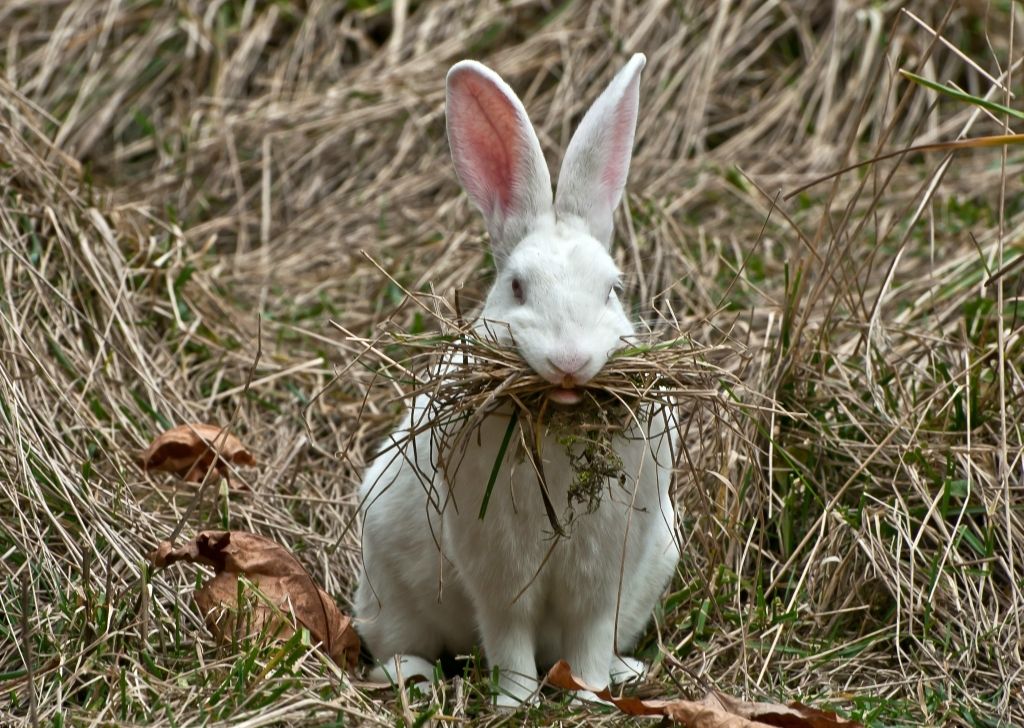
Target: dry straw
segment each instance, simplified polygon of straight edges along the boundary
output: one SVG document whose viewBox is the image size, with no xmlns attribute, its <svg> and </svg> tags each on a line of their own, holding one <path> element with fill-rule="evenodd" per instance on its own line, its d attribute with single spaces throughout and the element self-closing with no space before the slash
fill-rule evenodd
<svg viewBox="0 0 1024 728">
<path fill-rule="evenodd" d="M 421 433 L 427 431 L 441 456 L 441 469 L 450 479 L 467 445 L 475 439 L 484 418 L 498 416 L 508 423 L 483 495 L 480 515 L 483 519 L 499 468 L 512 447 L 522 449 L 536 475 L 552 532 L 563 537 L 579 503 L 590 513 L 597 507 L 607 484 L 625 481 L 627 475 L 612 443 L 618 437 L 644 437 L 645 425 L 659 412 L 669 413 L 672 423 L 704 415 L 704 427 L 743 430 L 735 416 L 745 407 L 768 407 L 762 397 L 747 396 L 740 375 L 744 357 L 733 347 L 700 345 L 682 330 L 675 316 L 645 323 L 653 329 L 624 339 L 596 376 L 580 387 L 582 400 L 569 407 L 552 402 L 552 384 L 532 370 L 515 349 L 514 337 L 502 321 L 465 320 L 457 294 L 452 302 L 441 296 L 416 295 L 404 290 L 407 300 L 429 316 L 428 332 L 409 334 L 390 322 L 375 338 L 358 337 L 336 322 L 332 322 L 360 352 L 351 365 L 368 368 L 381 381 L 401 386 L 395 400 L 405 407 L 418 397 L 424 400 L 420 415 L 379 454 L 386 457 L 391 449 L 402 450 Z M 545 474 L 543 444 L 548 434 L 564 449 L 574 473 L 563 517 L 552 503 Z"/>
<path fill-rule="evenodd" d="M 366 463 L 400 416 L 399 399 L 422 384 L 436 341 L 410 371 L 352 366 L 369 341 L 436 322 L 357 251 L 363 247 L 410 292 L 462 290 L 467 315 L 486 291 L 490 275 L 480 223 L 456 185 L 444 136 L 444 75 L 453 62 L 469 56 L 486 61 L 522 95 L 552 167 L 583 113 L 630 51 L 647 53 L 635 154 L 613 251 L 636 309 L 705 346 L 736 352 L 736 368 L 708 352 L 710 397 L 680 422 L 685 441 L 673 490 L 684 558 L 643 647 L 658 666 L 644 690 L 661 695 L 700 694 L 708 682 L 728 692 L 829 703 L 880 724 L 1024 724 L 1020 684 L 1024 570 L 1022 259 L 1024 220 L 1013 183 L 1024 171 L 1018 149 L 901 155 L 816 186 L 787 202 L 785 194 L 846 165 L 914 145 L 1006 132 L 1003 118 L 910 84 L 898 68 L 1020 109 L 1020 3 L 933 0 L 903 2 L 681 2 L 442 0 L 435 2 L 10 0 L 0 4 L 0 555 L 0 724 L 38 723 L 257 726 L 287 723 L 415 724 L 426 713 L 440 726 L 509 722 L 487 708 L 485 675 L 431 687 L 427 698 L 366 690 L 297 647 L 270 670 L 267 654 L 218 652 L 190 598 L 195 572 L 148 574 L 144 554 L 182 523 L 185 538 L 204 528 L 241 528 L 278 540 L 343 607 L 360 567 L 357 488 Z M 231 426 L 261 465 L 243 474 L 253 493 L 227 496 L 141 473 L 133 458 L 158 432 L 185 421 Z M 545 702 L 528 719 L 571 726 L 615 723 L 613 715 Z M 735 376 L 743 386 L 736 405 L 720 389 Z M 380 353 L 402 359 L 407 348 L 380 346 Z M 264 355 L 255 360 L 261 313 Z"/>
</svg>

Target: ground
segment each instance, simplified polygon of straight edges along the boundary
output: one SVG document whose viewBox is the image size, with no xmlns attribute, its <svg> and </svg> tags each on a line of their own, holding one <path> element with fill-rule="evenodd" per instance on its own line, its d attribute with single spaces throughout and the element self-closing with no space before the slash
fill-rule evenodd
<svg viewBox="0 0 1024 728">
<path fill-rule="evenodd" d="M 553 170 L 581 113 L 632 51 L 646 52 L 636 150 L 625 201 L 616 219 L 616 256 L 626 273 L 626 297 L 638 319 L 671 312 L 699 340 L 733 347 L 743 391 L 719 391 L 730 424 L 691 435 L 692 461 L 675 479 L 684 555 L 640 652 L 654 666 L 641 694 L 698 697 L 710 686 L 747 697 L 803 701 L 875 725 L 1024 725 L 1021 612 L 1024 601 L 1024 305 L 1024 217 L 1019 146 L 905 154 L 802 188 L 825 174 L 910 145 L 1011 132 L 1021 119 L 933 92 L 900 75 L 899 69 L 1020 109 L 1020 4 L 918 1 L 908 13 L 894 3 L 365 1 L 15 0 L 0 7 L 0 464 L 0 722 L 63 725 L 615 724 L 623 720 L 606 708 L 573 705 L 553 690 L 540 706 L 511 715 L 490 710 L 483 662 L 422 696 L 370 688 L 295 638 L 279 646 L 215 645 L 190 595 L 205 571 L 191 566 L 153 570 L 144 555 L 180 525 L 185 538 L 206 527 L 251 530 L 286 544 L 347 612 L 360 559 L 355 489 L 371 448 L 400 412 L 399 389 L 375 385 L 352 337 L 372 336 L 384 322 L 412 333 L 432 324 L 403 300 L 402 288 L 479 302 L 493 269 L 482 225 L 455 182 L 444 134 L 444 74 L 459 58 L 479 58 L 498 70 L 525 101 Z M 259 461 L 238 473 L 252 492 L 205 489 L 140 469 L 135 457 L 159 431 L 189 420 L 230 425 Z"/>
</svg>

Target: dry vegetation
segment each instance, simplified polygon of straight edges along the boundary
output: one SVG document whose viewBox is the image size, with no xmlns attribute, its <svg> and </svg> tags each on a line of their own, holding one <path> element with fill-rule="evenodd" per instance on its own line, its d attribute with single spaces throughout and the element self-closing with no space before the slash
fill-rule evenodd
<svg viewBox="0 0 1024 728">
<path fill-rule="evenodd" d="M 69 724 L 386 724 L 507 720 L 487 709 L 482 666 L 422 697 L 368 690 L 295 640 L 275 648 L 214 646 L 190 597 L 197 570 L 150 571 L 143 556 L 183 520 L 184 537 L 208 527 L 249 529 L 287 544 L 328 592 L 346 606 L 360 559 L 354 492 L 370 446 L 396 418 L 395 387 L 370 387 L 373 371 L 353 362 L 362 347 L 329 325 L 371 338 L 383 323 L 414 334 L 430 323 L 401 289 L 450 297 L 458 284 L 467 309 L 485 292 L 490 264 L 480 223 L 454 182 L 443 132 L 443 77 L 450 63 L 467 56 L 485 59 L 521 93 L 547 151 L 556 160 L 578 118 L 629 51 L 647 52 L 637 149 L 616 245 L 637 316 L 672 312 L 697 341 L 743 352 L 743 387 L 778 406 L 745 410 L 736 427 L 693 433 L 693 462 L 677 478 L 685 557 L 643 648 L 655 666 L 644 694 L 701 695 L 708 684 L 747 696 L 802 699 L 877 724 L 1022 725 L 1024 566 L 1024 352 L 1022 160 L 1019 148 L 898 157 L 783 199 L 781 195 L 843 165 L 915 143 L 1002 132 L 1005 120 L 905 82 L 899 67 L 1020 108 L 1021 9 L 1006 2 L 913 2 L 919 22 L 891 2 L 539 2 L 8 0 L 0 6 L 0 665 L 0 723 Z M 240 472 L 252 493 L 210 489 L 195 509 L 195 486 L 139 470 L 134 458 L 159 431 L 187 420 L 229 424 L 255 454 L 260 467 Z M 581 709 L 552 698 L 512 722 L 614 723 L 606 708 Z"/>
</svg>

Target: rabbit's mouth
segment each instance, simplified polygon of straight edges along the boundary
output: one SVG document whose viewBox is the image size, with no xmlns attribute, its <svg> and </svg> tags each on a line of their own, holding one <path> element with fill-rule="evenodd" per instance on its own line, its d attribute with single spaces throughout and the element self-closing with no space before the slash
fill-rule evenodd
<svg viewBox="0 0 1024 728">
<path fill-rule="evenodd" d="M 557 404 L 564 405 L 574 405 L 579 403 L 583 397 L 581 390 L 575 388 L 555 387 L 549 391 L 549 398 Z"/>
</svg>

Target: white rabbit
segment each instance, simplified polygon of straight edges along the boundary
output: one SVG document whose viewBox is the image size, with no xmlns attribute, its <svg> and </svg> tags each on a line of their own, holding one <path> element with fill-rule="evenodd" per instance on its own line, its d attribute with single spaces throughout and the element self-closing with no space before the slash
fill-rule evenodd
<svg viewBox="0 0 1024 728">
<path fill-rule="evenodd" d="M 465 655 L 479 643 L 490 666 L 499 668 L 498 705 L 516 705 L 535 696 L 538 670 L 564 658 L 585 681 L 600 687 L 642 669 L 642 663 L 622 656 L 633 647 L 674 570 L 679 556 L 669 484 L 677 438 L 674 415 L 663 410 L 645 412 L 612 446 L 623 462 L 625 484 L 610 478 L 596 511 L 577 513 L 568 536 L 553 541 L 534 468 L 505 456 L 484 517 L 479 519 L 480 504 L 508 424 L 508 410 L 485 417 L 478 433 L 463 440 L 456 468 L 439 450 L 437 432 L 408 433 L 432 406 L 428 396 L 420 396 L 366 473 L 360 492 L 363 516 L 363 569 L 355 599 L 358 628 L 379 664 L 376 676 L 433 676 L 433 662 L 444 653 Z M 580 390 L 634 331 L 616 295 L 620 274 L 609 253 L 613 212 L 622 197 L 633 145 L 644 55 L 636 53 L 587 112 L 567 149 L 554 198 L 539 141 L 518 98 L 496 73 L 473 60 L 456 63 L 447 76 L 447 129 L 454 165 L 464 189 L 486 219 L 498 272 L 477 325 L 516 347 L 529 366 L 552 384 L 550 400 L 566 407 L 581 401 Z M 574 474 L 564 445 L 548 434 L 541 449 L 551 502 L 566 503 Z"/>
</svg>

